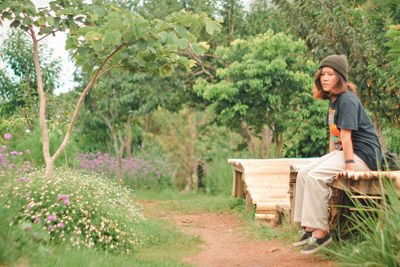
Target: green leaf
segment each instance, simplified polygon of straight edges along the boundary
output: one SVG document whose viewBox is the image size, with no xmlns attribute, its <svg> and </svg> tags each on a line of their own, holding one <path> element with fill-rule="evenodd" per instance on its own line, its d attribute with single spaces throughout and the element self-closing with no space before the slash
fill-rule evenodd
<svg viewBox="0 0 400 267">
<path fill-rule="evenodd" d="M 95 51 L 99 51 L 103 50 L 103 44 L 102 40 L 97 40 L 93 42 L 93 47 Z"/>
<path fill-rule="evenodd" d="M 117 30 L 113 32 L 114 39 L 114 43 L 119 44 L 121 41 L 121 34 L 119 30 Z"/>
<path fill-rule="evenodd" d="M 22 19 L 22 24 L 27 25 L 31 25 L 33 22 L 31 18 L 27 17 Z"/>
<path fill-rule="evenodd" d="M 193 51 L 196 55 L 201 56 L 204 54 L 204 50 L 200 45 L 196 44 L 191 44 L 191 47 Z"/>
<path fill-rule="evenodd" d="M 182 50 L 187 48 L 188 44 L 189 44 L 187 40 L 185 39 L 179 39 L 177 43 L 177 44 L 180 50 L 181 48 Z"/>
<path fill-rule="evenodd" d="M 178 33 L 179 37 L 184 38 L 187 36 L 188 32 L 185 27 L 184 27 L 180 25 L 176 25 L 175 27 L 175 31 Z"/>
<path fill-rule="evenodd" d="M 136 24 L 133 29 L 133 31 L 135 35 L 136 39 L 137 39 L 141 38 L 142 34 L 144 31 L 144 27 L 140 24 Z"/>
<path fill-rule="evenodd" d="M 50 16 L 49 16 L 46 18 L 48 25 L 53 26 L 54 24 L 54 18 Z"/>
<path fill-rule="evenodd" d="M 122 40 L 126 42 L 132 42 L 134 40 L 135 36 L 133 32 L 128 30 L 129 31 L 125 31 L 122 35 Z"/>
<path fill-rule="evenodd" d="M 16 28 L 20 25 L 20 21 L 18 20 L 14 20 L 10 25 L 10 27 L 12 27 Z"/>
<path fill-rule="evenodd" d="M 39 26 L 45 26 L 46 24 L 46 18 L 42 17 L 40 17 L 37 22 Z"/>
<path fill-rule="evenodd" d="M 143 51 L 146 50 L 147 46 L 147 42 L 143 39 L 142 38 L 138 40 L 137 43 L 138 48 Z"/>
<path fill-rule="evenodd" d="M 214 22 L 208 22 L 206 25 L 206 30 L 208 34 L 213 35 L 214 35 L 215 32 L 219 32 L 220 28 L 219 25 Z"/>
<path fill-rule="evenodd" d="M 162 43 L 163 43 L 167 42 L 168 36 L 169 36 L 167 32 L 163 31 L 158 34 L 158 35 Z"/>
<path fill-rule="evenodd" d="M 106 45 L 110 45 L 115 43 L 114 35 L 112 31 L 106 31 L 104 38 L 104 44 Z"/>
</svg>

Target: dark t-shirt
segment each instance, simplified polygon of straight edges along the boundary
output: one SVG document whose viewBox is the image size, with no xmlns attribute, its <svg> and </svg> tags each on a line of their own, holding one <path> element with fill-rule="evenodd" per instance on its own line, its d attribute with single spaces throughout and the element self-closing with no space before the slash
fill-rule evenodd
<svg viewBox="0 0 400 267">
<path fill-rule="evenodd" d="M 354 153 L 364 161 L 371 170 L 377 170 L 377 160 L 376 155 L 378 155 L 378 161 L 382 163 L 382 154 L 381 149 L 376 132 L 365 110 L 357 96 L 352 91 L 348 91 L 338 96 L 335 102 L 330 101 L 329 108 L 326 118 L 326 122 L 329 126 L 331 135 L 333 136 L 335 149 L 342 150 L 342 143 L 340 134 L 340 130 L 343 128 L 352 130 L 352 140 Z"/>
</svg>

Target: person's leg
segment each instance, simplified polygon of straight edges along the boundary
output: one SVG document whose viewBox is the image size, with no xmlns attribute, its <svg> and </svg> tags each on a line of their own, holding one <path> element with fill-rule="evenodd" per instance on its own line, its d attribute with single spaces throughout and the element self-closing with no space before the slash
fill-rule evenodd
<svg viewBox="0 0 400 267">
<path fill-rule="evenodd" d="M 313 169 L 329 159 L 329 158 L 334 156 L 334 153 L 331 152 L 321 157 L 314 160 L 310 163 L 299 170 L 297 175 L 296 182 L 296 190 L 295 199 L 294 216 L 293 221 L 296 222 L 301 222 L 302 217 L 303 207 L 304 189 L 305 181 L 309 172 Z"/>
<path fill-rule="evenodd" d="M 326 231 L 328 227 L 328 201 L 330 197 L 331 189 L 330 187 L 337 173 L 345 170 L 344 155 L 343 151 L 335 151 L 330 153 L 330 157 L 327 157 L 325 161 L 320 161 L 320 164 L 309 171 L 304 186 L 304 195 L 302 212 L 301 225 L 305 227 L 309 227 Z M 354 155 L 355 165 L 355 171 L 370 171 L 367 166 L 358 156 Z"/>
<path fill-rule="evenodd" d="M 309 243 L 302 251 L 302 253 L 309 254 L 315 253 L 332 241 L 332 239 L 327 231 L 328 227 L 328 202 L 331 192 L 330 184 L 331 185 L 337 173 L 345 169 L 344 156 L 343 151 L 335 151 L 330 158 L 315 167 L 309 172 L 304 185 L 304 191 L 303 210 L 301 224 L 302 226 L 315 229 L 312 238 L 310 238 Z M 367 166 L 358 156 L 354 155 L 355 165 L 355 171 L 367 171 L 370 169 Z"/>
<path fill-rule="evenodd" d="M 293 222 L 301 222 L 303 209 L 304 188 L 308 173 L 323 162 L 329 160 L 329 158 L 334 157 L 334 153 L 328 153 L 322 157 L 314 160 L 309 164 L 300 169 L 297 176 L 296 181 L 296 189 L 295 200 L 294 215 Z M 313 233 L 314 228 L 308 227 L 304 227 L 304 228 L 298 241 L 292 244 L 293 246 L 297 247 L 302 246 L 307 244 Z"/>
</svg>

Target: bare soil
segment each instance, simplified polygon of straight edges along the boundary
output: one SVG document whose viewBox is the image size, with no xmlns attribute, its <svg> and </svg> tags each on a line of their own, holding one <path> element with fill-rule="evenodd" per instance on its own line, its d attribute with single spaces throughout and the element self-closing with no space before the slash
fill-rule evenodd
<svg viewBox="0 0 400 267">
<path fill-rule="evenodd" d="M 195 266 L 244 266 L 248 267 L 257 266 L 299 266 L 303 267 L 316 266 L 337 266 L 336 263 L 327 261 L 316 255 L 302 255 L 299 250 L 276 240 L 253 241 L 249 235 L 243 231 L 243 223 L 238 219 L 236 215 L 226 214 L 203 213 L 189 214 L 172 213 L 168 212 L 167 214 L 159 214 L 160 216 L 174 224 L 183 232 L 199 236 L 204 243 L 201 246 L 202 250 L 197 255 L 182 259 L 183 262 L 191 264 Z M 145 208 L 144 211 L 146 214 L 146 207 L 152 206 L 154 203 L 143 203 Z"/>
</svg>

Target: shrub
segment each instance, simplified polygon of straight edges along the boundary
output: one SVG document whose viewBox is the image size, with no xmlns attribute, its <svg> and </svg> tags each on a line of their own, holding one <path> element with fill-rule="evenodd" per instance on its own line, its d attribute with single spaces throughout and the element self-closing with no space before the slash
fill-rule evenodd
<svg viewBox="0 0 400 267">
<path fill-rule="evenodd" d="M 37 240 L 67 243 L 76 247 L 100 248 L 110 252 L 130 252 L 142 244 L 135 232 L 134 226 L 145 219 L 140 215 L 138 206 L 133 203 L 132 192 L 128 189 L 117 186 L 113 181 L 94 175 L 85 175 L 77 171 L 70 170 L 66 168 L 61 168 L 54 171 L 54 177 L 50 180 L 44 178 L 43 171 L 37 171 L 31 174 L 28 179 L 21 180 L 14 176 L 7 176 L 8 182 L 2 184 L 0 198 L 11 199 L 7 207 L 13 216 L 9 221 L 9 226 L 16 226 L 29 232 L 39 230 L 48 234 L 48 238 L 37 231 L 33 237 Z"/>
<path fill-rule="evenodd" d="M 167 167 L 165 162 L 161 159 L 144 159 L 137 157 L 126 159 L 122 159 L 122 163 L 123 183 L 132 188 L 156 188 L 169 187 L 172 185 L 170 171 Z M 93 153 L 77 154 L 75 159 L 78 161 L 77 168 L 96 172 L 104 175 L 110 178 L 114 178 L 117 177 L 117 172 L 118 168 L 117 159 L 105 153 L 96 152 L 98 153 Z"/>
<path fill-rule="evenodd" d="M 228 160 L 226 155 L 221 154 L 214 157 L 212 161 L 209 164 L 206 169 L 206 174 L 204 178 L 204 183 L 207 191 L 213 194 L 223 194 L 227 195 L 231 194 L 232 190 L 233 183 L 232 178 L 232 166 L 228 164 Z"/>
</svg>

